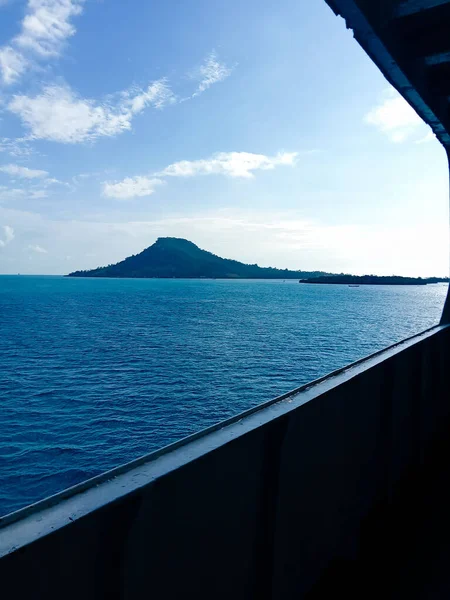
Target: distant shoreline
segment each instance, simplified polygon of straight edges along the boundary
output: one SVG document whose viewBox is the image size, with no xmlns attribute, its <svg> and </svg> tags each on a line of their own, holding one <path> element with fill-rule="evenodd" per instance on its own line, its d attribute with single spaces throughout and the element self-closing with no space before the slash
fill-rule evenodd
<svg viewBox="0 0 450 600">
<path fill-rule="evenodd" d="M 63 277 L 68 278 L 100 279 L 138 279 L 147 280 L 151 279 L 160 280 L 206 280 L 211 281 L 211 280 L 234 281 L 283 281 L 298 282 L 300 281 L 298 276 L 273 277 L 227 277 L 221 276 L 217 277 L 195 276 L 151 276 L 147 277 L 143 276 L 132 276 L 96 275 L 80 275 L 71 273 L 62 275 Z"/>
<path fill-rule="evenodd" d="M 215 281 L 276 281 L 309 284 L 336 285 L 344 285 L 352 287 L 357 287 L 365 285 L 421 285 L 425 285 L 442 283 L 449 284 L 449 278 L 441 277 L 422 278 L 390 277 L 376 276 L 377 280 L 365 281 L 355 281 L 359 276 L 348 276 L 353 279 L 342 279 L 342 276 L 330 276 L 326 277 L 326 282 L 322 277 L 302 279 L 287 276 L 283 278 L 277 277 L 206 277 L 202 276 L 194 277 L 185 276 L 175 277 L 157 277 L 153 276 L 149 277 L 137 276 L 85 275 L 61 274 L 0 273 L 0 277 L 19 277 L 23 278 L 32 277 L 64 278 L 77 279 L 107 279 L 114 280 L 118 279 L 131 280 L 168 280 Z"/>
<path fill-rule="evenodd" d="M 362 276 L 348 275 L 333 275 L 331 276 L 321 276 L 313 278 L 301 279 L 300 283 L 331 285 L 345 285 L 353 287 L 358 287 L 362 285 L 394 285 L 403 286 L 420 285 L 420 286 L 439 283 L 448 283 L 450 279 L 446 278 L 430 277 L 431 278 L 392 276 L 384 276 L 366 275 Z"/>
<path fill-rule="evenodd" d="M 183 238 L 159 237 L 156 242 L 138 254 L 132 255 L 117 263 L 88 270 L 78 270 L 68 274 L 67 277 L 93 278 L 160 279 L 186 279 L 263 280 L 296 280 L 302 283 L 316 283 L 358 285 L 368 284 L 385 285 L 422 285 L 448 280 L 448 278 L 421 278 L 394 276 L 389 276 L 337 274 L 322 271 L 290 270 L 243 263 L 236 260 L 223 258 L 200 248 L 192 242 Z"/>
</svg>

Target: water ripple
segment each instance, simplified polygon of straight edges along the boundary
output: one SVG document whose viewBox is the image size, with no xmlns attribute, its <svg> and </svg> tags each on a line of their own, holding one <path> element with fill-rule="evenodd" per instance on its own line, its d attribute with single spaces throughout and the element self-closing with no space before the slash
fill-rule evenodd
<svg viewBox="0 0 450 600">
<path fill-rule="evenodd" d="M 446 286 L 409 287 L 361 287 L 300 285 L 295 282 L 64 279 L 56 277 L 0 277 L 0 514 L 4 514 L 169 443 L 309 381 L 437 323 L 446 293 Z"/>
</svg>

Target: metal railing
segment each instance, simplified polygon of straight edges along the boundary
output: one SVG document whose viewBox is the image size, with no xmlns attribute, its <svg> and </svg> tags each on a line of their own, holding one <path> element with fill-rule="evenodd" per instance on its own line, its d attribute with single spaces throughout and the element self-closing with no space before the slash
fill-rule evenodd
<svg viewBox="0 0 450 600">
<path fill-rule="evenodd" d="M 381 530 L 390 540 L 383 539 L 385 557 L 400 543 L 392 523 L 400 498 L 410 498 L 402 507 L 402 515 L 418 510 L 420 476 L 436 463 L 435 449 L 448 432 L 450 413 L 449 392 L 450 327 L 438 326 L 288 394 L 193 436 L 4 518 L 0 534 L 0 578 L 6 590 L 10 585 L 16 598 L 196 598 L 302 598 L 330 584 L 334 589 L 351 564 L 348 581 L 357 582 L 356 572 L 366 577 Z"/>
</svg>

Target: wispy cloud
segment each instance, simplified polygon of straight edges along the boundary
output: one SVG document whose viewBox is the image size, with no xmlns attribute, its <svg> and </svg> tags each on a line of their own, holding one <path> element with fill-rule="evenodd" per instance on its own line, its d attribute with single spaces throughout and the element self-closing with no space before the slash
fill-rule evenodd
<svg viewBox="0 0 450 600">
<path fill-rule="evenodd" d="M 25 190 L 20 188 L 10 188 L 6 186 L 0 186 L 0 201 L 11 200 L 19 198 L 23 198 L 26 194 Z"/>
<path fill-rule="evenodd" d="M 7 225 L 3 225 L 5 226 L 2 226 L 3 234 L 1 239 L 0 237 L 0 247 L 4 247 L 8 244 L 13 240 L 15 236 L 14 234 L 14 230 L 11 226 Z"/>
<path fill-rule="evenodd" d="M 18 52 L 10 46 L 5 46 L 0 48 L 0 73 L 2 81 L 5 85 L 9 85 L 16 81 L 25 71 L 29 63 L 22 53 Z"/>
<path fill-rule="evenodd" d="M 7 201 L 11 200 L 24 199 L 26 198 L 34 200 L 45 198 L 48 196 L 46 189 L 31 187 L 26 188 L 20 187 L 11 188 L 7 186 L 0 186 L 0 201 Z M 45 179 L 40 185 L 44 185 L 44 188 L 47 187 L 47 183 Z"/>
<path fill-rule="evenodd" d="M 167 106 L 182 101 L 172 90 L 166 78 L 162 78 L 143 88 L 135 86 L 100 99 L 85 98 L 79 95 L 68 85 L 58 83 L 45 86 L 37 95 L 14 94 L 5 107 L 20 119 L 27 133 L 18 140 L 0 139 L 0 149 L 17 156 L 31 152 L 28 143 L 38 139 L 70 144 L 92 141 L 100 137 L 112 137 L 131 129 L 133 118 L 150 106 L 160 110 Z M 32 48 L 40 56 L 57 54 L 60 44 L 56 42 L 73 34 L 74 30 L 69 21 L 64 21 L 64 26 L 55 26 L 55 30 L 33 38 L 30 32 L 33 28 L 31 19 L 27 26 L 28 34 L 15 38 L 17 45 Z M 216 54 L 211 52 L 199 69 L 196 77 L 199 83 L 195 92 L 186 99 L 193 98 L 230 75 L 231 69 L 219 61 Z M 27 66 L 25 56 L 9 45 L 0 49 L 0 67 L 4 80 L 10 83 L 21 75 Z M 63 6 L 66 14 L 78 14 L 81 8 L 82 1 L 66 0 L 46 0 L 50 7 Z M 29 4 L 39 4 L 45 0 L 29 0 Z"/>
<path fill-rule="evenodd" d="M 33 169 L 23 166 L 15 164 L 0 165 L 0 171 L 15 179 L 19 178 L 31 183 L 26 189 L 22 188 L 11 189 L 6 186 L 0 186 L 0 199 L 9 199 L 28 196 L 31 199 L 40 199 L 48 197 L 47 188 L 54 185 L 60 185 L 70 187 L 67 183 L 52 177 L 48 177 L 49 173 L 45 170 Z"/>
<path fill-rule="evenodd" d="M 429 130 L 427 134 L 415 141 L 416 144 L 420 144 L 427 143 L 436 139 L 436 137 L 432 130 L 430 128 L 430 132 Z"/>
<path fill-rule="evenodd" d="M 119 105 L 122 110 L 133 115 L 138 114 L 149 106 L 153 106 L 154 108 L 161 109 L 168 105 L 176 102 L 176 98 L 170 87 L 165 77 L 150 84 L 146 89 L 142 89 L 136 86 L 126 91 L 121 93 L 123 100 Z"/>
<path fill-rule="evenodd" d="M 27 139 L 23 138 L 8 138 L 4 137 L 0 139 L 0 152 L 5 152 L 11 156 L 15 158 L 23 157 L 27 157 L 33 154 L 34 152 L 29 143 Z"/>
<path fill-rule="evenodd" d="M 48 252 L 46 249 L 36 244 L 37 245 L 30 245 L 29 244 L 28 249 L 36 253 L 41 254 L 47 254 Z"/>
<path fill-rule="evenodd" d="M 7 44 L 0 48 L 0 72 L 3 83 L 9 85 L 17 81 L 30 65 L 36 61 L 45 60 L 56 57 L 60 54 L 66 40 L 76 32 L 72 22 L 72 18 L 82 13 L 83 0 L 28 0 L 25 15 L 21 23 L 20 33 Z"/>
<path fill-rule="evenodd" d="M 162 178 L 171 177 L 192 177 L 198 175 L 222 175 L 234 178 L 243 178 L 250 179 L 254 177 L 253 171 L 260 170 L 271 170 L 280 165 L 294 166 L 298 152 L 280 152 L 274 156 L 244 152 L 232 152 L 226 153 L 222 152 L 214 154 L 210 158 L 191 161 L 184 160 L 171 164 L 159 172 L 148 175 L 129 177 L 117 182 L 103 182 L 103 196 L 125 199 L 141 196 L 148 196 L 154 193 L 156 187 L 166 182 Z"/>
<path fill-rule="evenodd" d="M 32 51 L 45 58 L 58 55 L 66 39 L 74 35 L 76 30 L 71 21 L 73 17 L 81 14 L 83 0 L 28 0 L 27 13 L 22 22 L 22 32 L 13 40 L 18 46 Z"/>
<path fill-rule="evenodd" d="M 422 120 L 404 98 L 395 91 L 390 89 L 385 92 L 383 100 L 365 115 L 365 122 L 377 128 L 383 133 L 388 136 L 391 141 L 395 143 L 400 143 L 419 135 L 425 131 L 426 126 Z"/>
<path fill-rule="evenodd" d="M 32 199 L 39 199 L 46 198 L 48 195 L 46 191 L 44 190 L 31 190 L 29 193 L 29 197 Z"/>
<path fill-rule="evenodd" d="M 148 196 L 154 193 L 156 187 L 163 185 L 164 181 L 158 178 L 150 178 L 143 176 L 137 176 L 133 178 L 126 178 L 119 182 L 105 182 L 103 185 L 103 195 L 107 197 L 111 197 L 119 199 L 129 199 L 135 197 L 141 197 Z"/>
<path fill-rule="evenodd" d="M 46 87 L 41 94 L 33 97 L 22 95 L 14 95 L 7 108 L 19 117 L 29 132 L 29 139 L 39 139 L 72 144 L 96 139 L 103 136 L 111 137 L 130 129 L 133 117 L 149 106 L 160 109 L 174 101 L 174 96 L 164 79 L 152 83 L 144 90 L 136 88 L 116 94 L 116 102 L 110 99 L 100 102 L 79 97 L 67 86 L 54 85 Z"/>
<path fill-rule="evenodd" d="M 280 152 L 273 157 L 262 154 L 257 154 L 246 152 L 219 152 L 206 159 L 202 159 L 191 161 L 185 160 L 174 163 L 168 166 L 162 171 L 156 174 L 158 176 L 181 177 L 189 177 L 197 175 L 206 175 L 219 174 L 233 177 L 252 178 L 254 170 L 270 170 L 281 165 L 294 166 L 298 152 Z"/>
<path fill-rule="evenodd" d="M 14 177 L 18 177 L 28 179 L 42 178 L 48 176 L 48 172 L 44 170 L 32 169 L 22 166 L 14 164 L 8 164 L 0 167 L 0 172 L 5 173 Z"/>
<path fill-rule="evenodd" d="M 200 82 L 196 91 L 194 92 L 193 97 L 197 96 L 206 90 L 214 84 L 222 81 L 228 77 L 233 70 L 224 63 L 219 62 L 216 52 L 212 51 L 207 57 L 199 69 L 199 76 Z"/>
</svg>

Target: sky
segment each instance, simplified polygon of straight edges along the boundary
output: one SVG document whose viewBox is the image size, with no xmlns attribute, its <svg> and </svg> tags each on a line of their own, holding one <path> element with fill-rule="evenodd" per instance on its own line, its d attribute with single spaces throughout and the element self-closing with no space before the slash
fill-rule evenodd
<svg viewBox="0 0 450 600">
<path fill-rule="evenodd" d="M 0 273 L 57 274 L 114 263 L 151 245 L 160 236 L 183 237 L 218 255 L 264 266 L 337 272 L 448 276 L 448 171 L 445 153 L 427 126 L 389 84 L 324 1 L 273 0 L 152 0 L 0 0 Z"/>
</svg>

